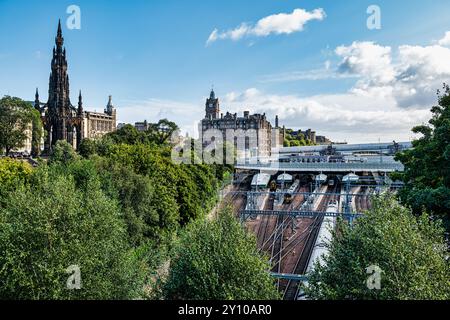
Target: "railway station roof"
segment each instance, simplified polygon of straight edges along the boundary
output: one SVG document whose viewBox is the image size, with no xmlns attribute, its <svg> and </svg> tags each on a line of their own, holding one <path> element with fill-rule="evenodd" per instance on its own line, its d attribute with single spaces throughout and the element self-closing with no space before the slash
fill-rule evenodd
<svg viewBox="0 0 450 320">
<path fill-rule="evenodd" d="M 327 180 L 327 175 L 324 174 L 320 174 L 316 176 L 315 180 L 321 182 L 326 182 Z"/>
<path fill-rule="evenodd" d="M 292 175 L 285 173 L 280 175 L 279 175 L 277 179 L 277 182 L 289 182 L 293 181 L 293 179 Z"/>
<path fill-rule="evenodd" d="M 360 179 L 359 178 L 356 174 L 352 173 L 349 174 L 343 177 L 342 181 L 345 183 L 348 182 L 356 182 Z"/>
<path fill-rule="evenodd" d="M 271 177 L 269 174 L 261 173 L 259 174 L 257 174 L 253 177 L 251 185 L 254 186 L 267 186 L 270 180 L 270 176 Z"/>
</svg>

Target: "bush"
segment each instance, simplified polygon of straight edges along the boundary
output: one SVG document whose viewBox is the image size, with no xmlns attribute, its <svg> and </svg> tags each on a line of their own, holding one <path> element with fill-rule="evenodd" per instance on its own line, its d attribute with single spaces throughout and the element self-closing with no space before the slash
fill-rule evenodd
<svg viewBox="0 0 450 320">
<path fill-rule="evenodd" d="M 40 184 L 38 188 L 21 188 L 10 194 L 6 206 L 0 209 L 0 299 L 126 299 L 135 298 L 141 295 L 145 277 L 145 267 L 130 248 L 127 241 L 127 234 L 116 203 L 105 196 L 95 181 L 89 183 L 89 190 L 84 192 L 76 188 L 74 180 L 70 177 L 54 177 L 50 180 L 45 178 L 46 172 L 40 172 Z M 72 264 L 80 267 L 82 288 L 78 290 L 68 290 L 65 285 L 69 276 L 65 271 Z"/>
<path fill-rule="evenodd" d="M 15 160 L 8 158 L 2 158 L 0 161 L 0 205 L 5 198 L 8 192 L 12 191 L 19 186 L 22 185 L 28 181 L 32 172 L 32 167 L 27 163 L 21 161 Z"/>
<path fill-rule="evenodd" d="M 266 257 L 261 256 L 257 249 L 255 237 L 247 233 L 231 213 L 231 209 L 227 209 L 219 214 L 218 219 L 213 221 L 198 221 L 188 225 L 183 232 L 173 255 L 168 279 L 163 288 L 163 295 L 168 299 L 176 299 L 199 300 L 203 299 L 226 300 L 240 299 L 245 300 L 274 299 L 279 298 L 279 294 L 269 273 L 270 265 Z"/>
<path fill-rule="evenodd" d="M 55 145 L 52 150 L 49 162 L 50 164 L 54 163 L 58 163 L 67 164 L 76 160 L 79 159 L 79 156 L 75 151 L 71 145 L 67 142 L 63 140 L 59 140 Z"/>
<path fill-rule="evenodd" d="M 373 200 L 373 208 L 362 217 L 358 219 L 353 228 L 341 223 L 338 230 L 334 235 L 330 250 L 330 255 L 326 257 L 324 266 L 316 265 L 309 282 L 308 294 L 313 298 L 320 299 L 393 299 L 397 300 L 422 299 L 450 299 L 450 272 L 449 265 L 446 259 L 446 247 L 443 237 L 443 230 L 438 223 L 431 222 L 426 214 L 417 219 L 413 216 L 409 210 L 401 206 L 391 195 L 384 195 Z M 367 280 L 370 275 L 366 273 L 366 269 L 372 265 L 380 267 L 382 271 L 381 276 L 381 290 L 370 290 L 367 285 Z"/>
</svg>

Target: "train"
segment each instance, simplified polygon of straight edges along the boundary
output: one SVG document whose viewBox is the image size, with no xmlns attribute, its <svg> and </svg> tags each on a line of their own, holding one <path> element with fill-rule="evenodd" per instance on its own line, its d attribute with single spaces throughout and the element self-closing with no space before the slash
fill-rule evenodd
<svg viewBox="0 0 450 320">
<path fill-rule="evenodd" d="M 324 263 L 324 259 L 329 253 L 328 247 L 332 240 L 332 232 L 336 225 L 336 216 L 325 216 L 321 224 L 318 234 L 308 261 L 306 272 L 307 275 L 313 270 L 315 265 L 318 263 L 322 266 Z M 326 212 L 329 213 L 338 213 L 339 209 L 339 204 L 337 200 L 331 200 L 328 205 Z M 300 290 L 296 300 L 306 300 L 307 297 L 304 291 Z M 304 281 L 302 285 L 307 286 L 307 281 Z"/>
<path fill-rule="evenodd" d="M 286 194 L 285 193 L 284 202 L 286 204 L 290 204 L 292 203 L 294 194 L 299 186 L 300 182 L 297 178 L 288 190 Z"/>
</svg>

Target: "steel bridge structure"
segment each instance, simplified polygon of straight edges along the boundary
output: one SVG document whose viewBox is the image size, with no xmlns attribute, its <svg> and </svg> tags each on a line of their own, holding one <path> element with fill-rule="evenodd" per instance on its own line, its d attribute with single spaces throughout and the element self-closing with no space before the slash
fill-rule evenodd
<svg viewBox="0 0 450 320">
<path fill-rule="evenodd" d="M 404 171 L 404 165 L 397 162 L 385 162 L 349 163 L 333 163 L 327 162 L 307 163 L 297 162 L 287 163 L 275 161 L 274 162 L 264 163 L 238 163 L 235 165 L 235 169 L 240 170 L 254 170 L 274 172 L 291 172 L 326 173 L 330 172 L 335 173 L 364 172 L 381 172 L 385 173 L 400 172 Z"/>
</svg>

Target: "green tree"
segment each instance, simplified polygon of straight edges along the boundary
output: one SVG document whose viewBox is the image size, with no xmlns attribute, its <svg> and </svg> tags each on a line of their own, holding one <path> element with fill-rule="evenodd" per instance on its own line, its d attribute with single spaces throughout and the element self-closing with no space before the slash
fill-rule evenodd
<svg viewBox="0 0 450 320">
<path fill-rule="evenodd" d="M 168 237 L 177 230 L 179 217 L 179 207 L 173 195 L 168 191 L 166 186 L 147 176 L 137 174 L 127 167 L 112 166 L 102 173 L 107 175 L 108 181 L 111 181 L 122 209 L 124 219 L 126 223 L 131 243 L 135 246 L 141 245 L 149 240 L 160 242 Z"/>
<path fill-rule="evenodd" d="M 7 193 L 14 190 L 18 187 L 25 184 L 29 179 L 32 172 L 32 167 L 28 163 L 21 161 L 15 160 L 8 158 L 2 158 L 0 161 L 0 206 L 5 199 L 7 195 Z"/>
<path fill-rule="evenodd" d="M 9 195 L 7 205 L 0 209 L 0 299 L 128 299 L 140 297 L 144 284 L 146 268 L 134 251 L 129 248 L 125 228 L 116 202 L 106 197 L 101 191 L 97 182 L 93 178 L 89 184 L 89 191 L 85 192 L 77 188 L 73 179 L 69 176 L 50 177 L 47 167 L 38 168 L 40 185 L 31 188 L 20 188 Z M 81 290 L 68 290 L 66 284 L 69 276 L 66 272 L 67 267 L 77 265 L 81 272 Z"/>
<path fill-rule="evenodd" d="M 399 177 L 405 182 L 405 186 L 400 192 L 400 198 L 406 204 L 412 207 L 415 214 L 419 214 L 424 208 L 429 212 L 449 218 L 450 212 L 450 89 L 448 85 L 444 85 L 444 90 L 442 94 L 438 92 L 438 105 L 431 108 L 432 117 L 429 121 L 429 125 L 424 125 L 413 128 L 413 132 L 423 136 L 413 142 L 413 149 L 405 151 L 397 155 L 396 159 L 401 161 L 405 166 L 405 172 Z"/>
<path fill-rule="evenodd" d="M 215 194 L 217 186 L 217 180 L 214 176 L 213 166 L 208 166 L 194 165 L 190 166 L 184 165 L 177 165 L 172 162 L 164 148 L 142 144 L 131 145 L 123 144 L 113 146 L 109 158 L 112 163 L 116 163 L 122 166 L 126 166 L 133 169 L 134 172 L 140 175 L 148 176 L 158 187 L 164 186 L 166 192 L 172 195 L 179 207 L 180 223 L 183 225 L 194 219 L 200 217 L 211 209 L 212 205 L 212 201 L 201 201 L 198 199 L 205 199 L 204 195 L 208 195 L 210 199 L 215 200 Z M 197 184 L 197 182 L 204 182 L 204 184 Z"/>
<path fill-rule="evenodd" d="M 181 238 L 175 250 L 171 263 L 169 276 L 163 288 L 163 293 L 166 299 L 186 299 L 190 300 L 211 299 L 227 300 L 238 299 L 248 300 L 271 299 L 278 299 L 279 295 L 269 272 L 270 266 L 267 259 L 260 255 L 257 248 L 255 238 L 247 232 L 231 214 L 231 210 L 227 209 L 219 214 L 218 219 L 211 221 L 198 221 L 191 224 L 182 232 Z"/>
<path fill-rule="evenodd" d="M 14 149 L 23 147 L 28 136 L 25 130 L 29 129 L 33 130 L 33 120 L 36 116 L 36 112 L 33 108 L 32 105 L 16 97 L 5 96 L 4 98 L 0 99 L 0 149 L 5 149 L 6 155 L 8 155 Z"/>
<path fill-rule="evenodd" d="M 87 139 L 87 137 L 85 140 L 84 138 L 80 144 L 79 149 L 78 151 L 81 156 L 85 158 L 88 158 L 93 155 L 97 153 L 97 146 L 95 141 L 91 139 Z"/>
<path fill-rule="evenodd" d="M 176 132 L 179 128 L 178 127 L 175 123 L 170 121 L 166 119 L 161 119 L 158 123 L 154 124 L 150 124 L 149 128 L 147 131 L 150 141 L 152 141 L 160 145 L 167 143 L 170 138 L 171 138 L 172 134 Z"/>
<path fill-rule="evenodd" d="M 392 195 L 385 194 L 373 199 L 373 208 L 362 217 L 357 220 L 352 228 L 341 221 L 338 230 L 334 235 L 330 248 L 329 256 L 325 258 L 324 266 L 317 264 L 310 276 L 307 294 L 314 299 L 393 299 L 397 300 L 422 299 L 450 299 L 450 272 L 449 265 L 446 259 L 446 245 L 443 239 L 443 230 L 438 223 L 431 221 L 426 214 L 416 219 L 409 210 L 399 204 Z M 369 266 L 378 266 L 381 270 L 380 290 L 370 290 L 366 283 L 370 275 L 366 271 Z"/>
<path fill-rule="evenodd" d="M 53 148 L 50 158 L 50 163 L 58 163 L 67 164 L 76 160 L 80 158 L 79 157 L 78 155 L 70 144 L 64 140 L 59 140 L 61 141 L 57 141 L 57 142 Z"/>
<path fill-rule="evenodd" d="M 139 143 L 143 143 L 148 142 L 148 139 L 144 133 L 138 131 L 133 125 L 128 124 L 126 125 L 120 129 L 108 134 L 107 136 L 113 139 L 114 142 L 118 144 L 127 144 L 131 145 Z"/>
<path fill-rule="evenodd" d="M 41 117 L 41 116 L 38 110 L 34 109 L 30 110 L 32 121 L 32 131 L 31 154 L 33 157 L 37 157 L 40 155 L 41 149 L 41 141 L 44 133 L 43 128 Z"/>
</svg>

